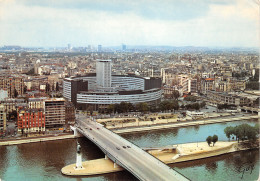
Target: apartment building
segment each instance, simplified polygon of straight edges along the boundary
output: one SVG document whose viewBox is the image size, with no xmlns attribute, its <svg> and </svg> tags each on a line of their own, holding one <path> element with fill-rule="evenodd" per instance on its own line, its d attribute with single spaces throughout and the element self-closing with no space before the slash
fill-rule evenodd
<svg viewBox="0 0 260 181">
<path fill-rule="evenodd" d="M 259 104 L 259 96 L 253 95 L 248 94 L 243 92 L 236 92 L 230 93 L 211 91 L 207 91 L 207 96 L 209 100 L 213 103 L 220 104 L 226 104 L 240 106 L 258 106 Z"/>
<path fill-rule="evenodd" d="M 9 99 L 10 98 L 14 98 L 18 96 L 19 95 L 23 95 L 24 93 L 24 81 L 22 77 L 10 76 L 9 77 L 5 76 L 0 76 L 0 89 L 7 90 Z"/>
<path fill-rule="evenodd" d="M 4 132 L 6 129 L 6 113 L 3 105 L 0 105 L 0 134 Z"/>
<path fill-rule="evenodd" d="M 194 93 L 198 92 L 197 86 L 198 87 L 197 83 L 197 79 L 189 79 L 188 82 L 188 92 Z"/>
<path fill-rule="evenodd" d="M 22 109 L 18 111 L 17 121 L 18 129 L 18 133 L 23 134 L 37 133 L 41 133 L 45 131 L 45 117 L 43 109 Z"/>
<path fill-rule="evenodd" d="M 45 97 L 41 97 L 39 98 L 29 98 L 28 101 L 28 105 L 29 109 L 44 109 L 44 100 L 48 98 Z"/>
<path fill-rule="evenodd" d="M 26 104 L 24 99 L 19 99 L 7 98 L 1 101 L 0 102 L 4 107 L 5 112 L 8 114 L 12 112 L 13 111 L 18 111 L 19 107 L 22 108 L 20 107 L 25 107 L 28 105 Z"/>
<path fill-rule="evenodd" d="M 203 80 L 202 78 L 201 87 L 201 92 L 205 94 L 207 93 L 207 91 L 211 90 L 215 90 L 215 79 L 213 78 L 204 78 Z"/>
<path fill-rule="evenodd" d="M 46 129 L 53 130 L 63 130 L 65 125 L 65 99 L 61 98 L 51 98 L 44 100 L 45 118 L 45 123 Z"/>
</svg>

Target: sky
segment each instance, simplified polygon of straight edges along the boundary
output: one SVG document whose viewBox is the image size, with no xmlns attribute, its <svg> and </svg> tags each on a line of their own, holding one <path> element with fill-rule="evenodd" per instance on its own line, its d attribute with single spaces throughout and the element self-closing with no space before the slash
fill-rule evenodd
<svg viewBox="0 0 260 181">
<path fill-rule="evenodd" d="M 260 0 L 0 0 L 0 46 L 9 45 L 53 47 L 65 47 L 69 43 L 73 46 L 84 46 L 101 44 L 103 46 L 120 46 L 121 44 L 132 45 L 144 45 L 157 46 L 161 45 L 174 46 L 192 46 L 215 47 L 258 47 L 260 41 L 259 24 L 259 8 Z"/>
</svg>

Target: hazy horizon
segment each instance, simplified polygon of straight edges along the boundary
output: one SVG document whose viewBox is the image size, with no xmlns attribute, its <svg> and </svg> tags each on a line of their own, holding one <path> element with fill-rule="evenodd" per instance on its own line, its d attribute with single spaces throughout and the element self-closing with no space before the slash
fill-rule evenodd
<svg viewBox="0 0 260 181">
<path fill-rule="evenodd" d="M 151 0 L 134 0 L 130 2 L 126 2 L 117 0 L 110 1 L 100 0 L 96 1 L 80 0 L 68 0 L 58 1 L 44 0 L 40 1 L 28 0 L 0 0 L 0 46 L 9 45 L 17 45 L 25 47 L 66 47 L 68 43 L 75 47 L 85 47 L 89 45 L 101 45 L 105 47 L 120 46 L 125 43 L 128 46 L 163 46 L 184 47 L 188 46 L 199 47 L 222 47 L 230 48 L 234 47 L 251 48 L 259 47 L 259 34 L 258 30 L 259 12 L 259 6 L 255 0 L 203 0 L 193 1 L 183 0 L 177 1 L 163 0 L 159 1 Z"/>
</svg>

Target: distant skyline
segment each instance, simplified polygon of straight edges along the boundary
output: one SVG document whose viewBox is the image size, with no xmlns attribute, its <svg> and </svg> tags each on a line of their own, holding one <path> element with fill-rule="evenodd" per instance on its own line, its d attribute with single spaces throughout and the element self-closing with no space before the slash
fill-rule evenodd
<svg viewBox="0 0 260 181">
<path fill-rule="evenodd" d="M 66 47 L 68 43 L 74 47 L 91 45 L 114 46 L 119 46 L 123 44 L 130 45 L 146 45 L 157 46 L 161 45 L 174 46 L 192 46 L 215 47 L 258 47 L 260 42 L 259 37 L 259 4 L 259 0 L 169 0 L 135 0 L 129 1 L 109 0 L 111 1 L 101 0 L 92 1 L 86 0 L 64 0 L 60 1 L 48 0 L 0 0 L 0 46 L 9 45 L 18 45 L 30 47 L 34 46 L 49 47 Z"/>
</svg>

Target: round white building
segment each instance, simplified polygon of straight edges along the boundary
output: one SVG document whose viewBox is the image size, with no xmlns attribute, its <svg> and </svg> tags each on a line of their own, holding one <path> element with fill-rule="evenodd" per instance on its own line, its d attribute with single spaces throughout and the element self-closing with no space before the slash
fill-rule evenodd
<svg viewBox="0 0 260 181">
<path fill-rule="evenodd" d="M 88 74 L 84 76 L 80 77 L 72 77 L 64 79 L 63 90 L 63 96 L 73 103 L 77 109 L 84 110 L 88 110 L 90 107 L 95 110 L 106 107 L 110 104 L 118 104 L 122 102 L 129 102 L 133 104 L 144 102 L 151 104 L 156 104 L 160 102 L 162 93 L 161 88 L 161 78 L 154 78 L 156 77 L 147 78 L 129 75 L 111 75 L 111 60 L 97 60 L 97 73 Z"/>
</svg>

